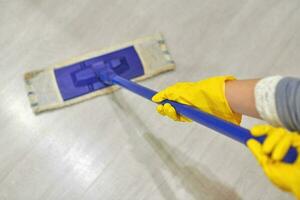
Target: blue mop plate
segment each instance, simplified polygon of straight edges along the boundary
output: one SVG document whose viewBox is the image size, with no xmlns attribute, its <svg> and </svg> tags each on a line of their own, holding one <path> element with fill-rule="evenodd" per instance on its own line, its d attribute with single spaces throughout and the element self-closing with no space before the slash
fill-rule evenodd
<svg viewBox="0 0 300 200">
<path fill-rule="evenodd" d="M 54 70 L 54 72 L 59 90 L 64 101 L 72 99 L 76 97 L 84 95 L 91 92 L 105 88 L 111 86 L 102 82 L 98 79 L 93 66 L 98 65 L 106 65 L 110 67 L 115 73 L 128 80 L 144 75 L 144 71 L 142 63 L 136 51 L 133 46 L 114 51 L 114 52 L 92 58 L 70 65 L 60 68 Z"/>
</svg>

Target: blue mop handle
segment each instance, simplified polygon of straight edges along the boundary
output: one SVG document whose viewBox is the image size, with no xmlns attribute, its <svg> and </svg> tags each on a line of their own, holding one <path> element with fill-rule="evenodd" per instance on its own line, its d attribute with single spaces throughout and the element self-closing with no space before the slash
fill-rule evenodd
<svg viewBox="0 0 300 200">
<path fill-rule="evenodd" d="M 177 112 L 207 127 L 212 129 L 237 141 L 246 145 L 246 142 L 250 139 L 255 139 L 261 143 L 265 140 L 265 136 L 260 137 L 256 137 L 252 136 L 249 130 L 219 118 L 195 108 L 194 107 L 168 100 L 164 100 L 161 104 L 169 103 L 175 108 Z M 156 91 L 149 89 L 138 84 L 123 78 L 117 75 L 112 77 L 112 82 L 125 88 L 151 101 L 153 96 L 157 93 Z M 291 147 L 285 156 L 283 161 L 287 163 L 292 163 L 296 160 L 298 155 L 297 150 L 293 147 Z"/>
</svg>

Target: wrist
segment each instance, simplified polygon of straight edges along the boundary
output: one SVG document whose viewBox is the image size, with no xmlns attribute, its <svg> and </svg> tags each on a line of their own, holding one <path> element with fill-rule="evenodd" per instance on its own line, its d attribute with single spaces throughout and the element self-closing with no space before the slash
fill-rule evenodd
<svg viewBox="0 0 300 200">
<path fill-rule="evenodd" d="M 232 111 L 236 113 L 243 114 L 254 117 L 259 118 L 259 115 L 256 109 L 255 104 L 255 102 L 254 91 L 256 83 L 260 80 L 255 79 L 253 80 L 232 80 L 226 81 L 225 86 L 225 95 L 229 105 Z"/>
</svg>

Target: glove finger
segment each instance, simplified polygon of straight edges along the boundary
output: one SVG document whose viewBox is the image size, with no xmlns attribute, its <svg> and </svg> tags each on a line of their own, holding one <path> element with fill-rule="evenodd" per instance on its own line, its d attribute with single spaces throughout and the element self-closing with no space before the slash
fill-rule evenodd
<svg viewBox="0 0 300 200">
<path fill-rule="evenodd" d="M 293 133 L 292 145 L 298 149 L 299 149 L 299 153 L 300 151 L 300 134 L 296 132 Z"/>
<path fill-rule="evenodd" d="M 262 148 L 263 152 L 267 154 L 270 154 L 275 148 L 277 144 L 278 146 L 278 144 L 282 138 L 283 135 L 281 131 L 279 130 L 273 130 L 269 132 L 268 135 L 263 143 Z"/>
<path fill-rule="evenodd" d="M 257 125 L 255 126 L 251 129 L 251 133 L 252 135 L 257 137 L 260 136 L 266 135 L 272 128 L 270 125 Z"/>
<path fill-rule="evenodd" d="M 179 117 L 180 121 L 185 122 L 192 122 L 192 120 L 184 116 L 179 114 Z"/>
<path fill-rule="evenodd" d="M 298 153 L 297 160 L 296 158 L 295 164 L 298 164 L 296 165 L 300 164 L 300 155 L 299 157 L 300 153 L 300 134 L 298 132 L 294 132 L 292 138 L 292 146 L 295 147 Z"/>
<path fill-rule="evenodd" d="M 162 106 L 161 104 L 157 106 L 157 112 L 162 115 L 165 116 L 166 114 L 164 110 L 163 104 Z"/>
<path fill-rule="evenodd" d="M 178 115 L 177 115 L 176 111 L 173 106 L 170 105 L 172 104 L 167 103 L 165 104 L 164 104 L 163 108 L 165 113 L 166 113 L 167 116 L 176 121 L 179 121 Z"/>
<path fill-rule="evenodd" d="M 164 90 L 161 91 L 157 93 L 152 97 L 152 101 L 159 103 L 160 102 L 166 99 L 165 97 Z"/>
<path fill-rule="evenodd" d="M 288 151 L 290 146 L 291 146 L 292 142 L 292 135 L 288 134 L 286 135 L 285 135 L 275 147 L 275 148 L 272 154 L 272 159 L 277 160 L 275 161 L 279 161 L 282 160 Z"/>
<path fill-rule="evenodd" d="M 247 145 L 250 150 L 255 157 L 258 161 L 261 164 L 267 161 L 268 159 L 268 158 L 264 153 L 262 150 L 262 146 L 259 142 L 254 139 L 250 139 L 247 141 Z"/>
<path fill-rule="evenodd" d="M 167 115 L 171 118 L 175 120 L 176 121 L 186 122 L 190 122 L 193 121 L 188 118 L 184 116 L 177 113 L 175 109 L 171 104 L 167 103 L 163 105 L 166 105 L 163 108 L 164 111 L 163 111 L 165 114 L 165 116 L 167 112 L 168 113 Z"/>
</svg>

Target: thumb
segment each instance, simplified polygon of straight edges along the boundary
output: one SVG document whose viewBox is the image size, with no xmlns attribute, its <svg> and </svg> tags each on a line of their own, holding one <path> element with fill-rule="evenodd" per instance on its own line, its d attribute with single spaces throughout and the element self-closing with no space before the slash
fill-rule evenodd
<svg viewBox="0 0 300 200">
<path fill-rule="evenodd" d="M 250 139 L 247 141 L 247 145 L 250 150 L 255 157 L 258 161 L 261 164 L 267 161 L 268 159 L 267 155 L 265 155 L 262 149 L 262 145 L 257 141 L 254 139 Z"/>
<path fill-rule="evenodd" d="M 162 91 L 157 93 L 152 97 L 152 101 L 156 102 L 157 103 L 158 103 L 166 99 L 165 96 L 164 91 Z"/>
</svg>

